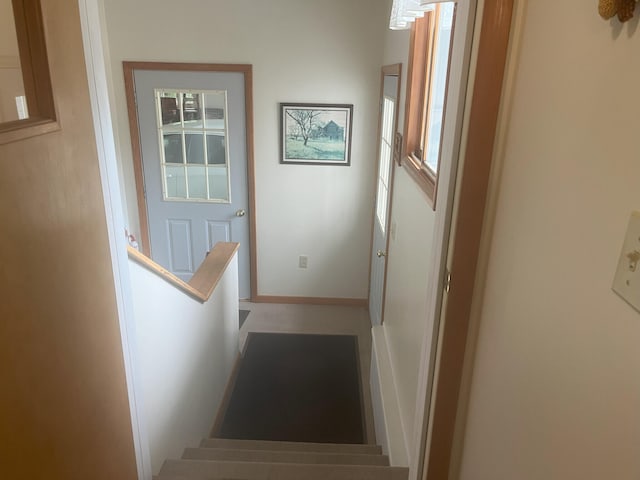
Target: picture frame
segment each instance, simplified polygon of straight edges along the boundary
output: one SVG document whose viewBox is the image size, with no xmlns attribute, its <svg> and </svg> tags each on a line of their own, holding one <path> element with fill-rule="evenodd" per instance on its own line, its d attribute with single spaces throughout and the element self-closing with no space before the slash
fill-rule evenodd
<svg viewBox="0 0 640 480">
<path fill-rule="evenodd" d="M 299 164 L 345 166 L 350 166 L 351 140 L 353 105 L 349 104 L 284 103 L 280 103 L 280 164 Z"/>
</svg>

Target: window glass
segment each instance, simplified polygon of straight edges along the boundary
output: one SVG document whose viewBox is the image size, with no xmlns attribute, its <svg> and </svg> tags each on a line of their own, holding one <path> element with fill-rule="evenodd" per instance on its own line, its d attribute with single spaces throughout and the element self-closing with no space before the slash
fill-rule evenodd
<svg viewBox="0 0 640 480">
<path fill-rule="evenodd" d="M 188 175 L 189 195 L 190 198 L 207 199 L 206 171 L 206 167 L 188 165 L 187 168 Z"/>
<path fill-rule="evenodd" d="M 163 142 L 165 161 L 166 163 L 181 164 L 183 163 L 182 140 L 182 136 L 179 134 L 165 134 L 163 138 Z"/>
<path fill-rule="evenodd" d="M 207 134 L 207 163 L 210 165 L 224 165 L 226 162 L 226 139 L 224 134 Z"/>
<path fill-rule="evenodd" d="M 182 108 L 185 125 L 191 127 L 202 127 L 201 93 L 182 93 Z"/>
<path fill-rule="evenodd" d="M 453 21 L 454 5 L 451 1 L 440 5 L 438 13 L 437 28 L 437 41 L 435 42 L 429 94 L 430 98 L 423 144 L 424 157 L 423 162 L 435 173 L 437 169 L 439 160 L 442 125 L 444 114 L 444 107 L 450 51 L 451 35 Z"/>
<path fill-rule="evenodd" d="M 173 198 L 186 198 L 187 194 L 186 189 L 184 167 L 180 166 L 179 167 L 173 166 L 166 166 L 164 170 L 165 174 L 166 196 Z"/>
<path fill-rule="evenodd" d="M 169 125 L 180 126 L 181 120 L 179 102 L 179 98 L 176 92 L 161 92 L 160 97 L 161 121 L 162 125 Z"/>
<path fill-rule="evenodd" d="M 185 132 L 186 163 L 191 164 L 205 164 L 204 143 L 205 136 L 200 132 Z"/>
<path fill-rule="evenodd" d="M 213 167 L 208 169 L 208 182 L 210 195 L 216 198 L 229 200 L 229 194 L 228 173 L 226 167 Z"/>
<path fill-rule="evenodd" d="M 383 103 L 382 126 L 380 144 L 380 150 L 377 200 L 376 211 L 380 229 L 384 233 L 386 229 L 388 206 L 388 193 L 390 180 L 389 176 L 390 168 L 390 164 L 392 156 L 393 133 L 394 101 L 385 96 Z"/>
<path fill-rule="evenodd" d="M 163 174 L 163 194 L 165 200 L 207 201 L 230 203 L 230 174 L 228 158 L 228 145 L 226 105 L 226 91 L 186 91 L 166 89 L 156 89 L 156 109 L 160 150 L 160 161 Z"/>
</svg>

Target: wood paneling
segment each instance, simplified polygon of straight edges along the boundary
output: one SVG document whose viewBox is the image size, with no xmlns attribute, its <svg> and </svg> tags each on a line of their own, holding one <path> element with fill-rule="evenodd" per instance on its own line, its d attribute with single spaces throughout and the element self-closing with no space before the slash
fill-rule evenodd
<svg viewBox="0 0 640 480">
<path fill-rule="evenodd" d="M 28 104 L 29 118 L 0 124 L 0 144 L 12 142 L 22 139 L 47 133 L 58 129 L 54 98 L 52 91 L 50 70 L 45 33 L 45 24 L 42 15 L 40 0 L 12 0 L 15 21 L 23 83 Z"/>
<path fill-rule="evenodd" d="M 3 384 L 0 399 L 0 453 L 3 479 L 135 479 L 137 474 L 119 325 L 105 214 L 84 60 L 77 1 L 45 0 L 42 5 L 53 91 L 61 129 L 44 135 L 0 145 L 0 217 L 3 221 L 0 236 L 0 378 Z"/>
</svg>

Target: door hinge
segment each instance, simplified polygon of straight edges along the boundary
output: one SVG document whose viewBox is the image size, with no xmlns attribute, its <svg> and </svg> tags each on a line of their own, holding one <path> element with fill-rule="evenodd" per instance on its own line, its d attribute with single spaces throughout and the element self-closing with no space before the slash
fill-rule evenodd
<svg viewBox="0 0 640 480">
<path fill-rule="evenodd" d="M 451 274 L 449 270 L 445 268 L 444 277 L 444 289 L 445 293 L 449 293 L 451 284 Z"/>
</svg>

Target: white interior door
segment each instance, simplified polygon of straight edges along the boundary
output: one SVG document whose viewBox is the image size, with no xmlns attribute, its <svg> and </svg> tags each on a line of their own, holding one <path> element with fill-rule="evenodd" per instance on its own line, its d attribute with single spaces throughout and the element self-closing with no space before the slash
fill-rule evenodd
<svg viewBox="0 0 640 480">
<path fill-rule="evenodd" d="M 152 259 L 187 282 L 216 242 L 223 241 L 239 242 L 239 292 L 241 298 L 250 298 L 249 225 L 249 212 L 247 178 L 246 123 L 243 73 L 235 72 L 134 70 L 136 100 L 144 176 L 144 183 Z"/>
<path fill-rule="evenodd" d="M 380 114 L 380 133 L 378 155 L 378 172 L 376 184 L 376 197 L 372 245 L 370 286 L 369 297 L 369 308 L 371 319 L 374 325 L 381 325 L 383 316 L 384 285 L 386 272 L 387 256 L 386 252 L 389 226 L 389 209 L 392 177 L 394 137 L 396 129 L 395 120 L 396 116 L 395 112 L 396 108 L 398 81 L 398 76 L 392 75 L 384 75 Z"/>
</svg>

